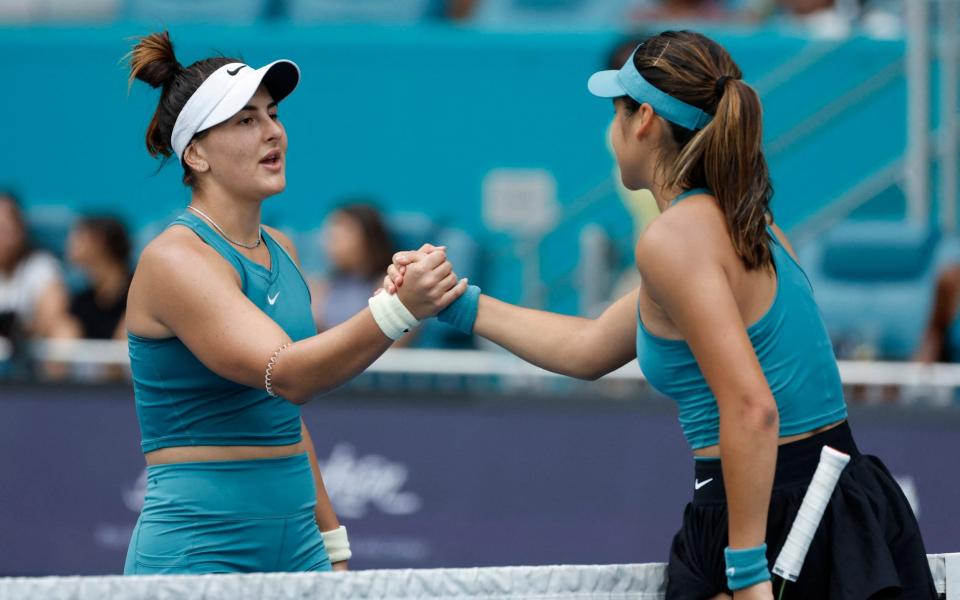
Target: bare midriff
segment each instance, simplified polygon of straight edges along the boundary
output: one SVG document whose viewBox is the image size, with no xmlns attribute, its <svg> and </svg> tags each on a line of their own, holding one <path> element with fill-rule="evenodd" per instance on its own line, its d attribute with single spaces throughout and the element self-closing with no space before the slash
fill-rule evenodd
<svg viewBox="0 0 960 600">
<path fill-rule="evenodd" d="M 835 427 L 843 423 L 847 419 L 843 419 L 838 421 L 807 432 L 779 438 L 778 445 L 782 446 L 786 444 L 808 438 L 812 436 Z M 694 450 L 694 455 L 700 457 L 720 458 L 720 452 L 719 444 L 714 445 Z"/>
<path fill-rule="evenodd" d="M 294 444 L 278 446 L 183 446 L 162 448 L 145 454 L 147 465 L 155 465 L 194 462 L 251 460 L 286 457 L 306 452 L 306 445 L 302 441 Z"/>
</svg>

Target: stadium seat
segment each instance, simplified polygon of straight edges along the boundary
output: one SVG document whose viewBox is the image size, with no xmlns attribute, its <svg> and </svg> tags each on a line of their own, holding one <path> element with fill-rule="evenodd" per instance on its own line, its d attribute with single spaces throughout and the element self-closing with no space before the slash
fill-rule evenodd
<svg viewBox="0 0 960 600">
<path fill-rule="evenodd" d="M 839 357 L 894 360 L 909 359 L 916 349 L 931 306 L 937 272 L 946 261 L 957 254 L 955 239 L 942 239 L 937 230 L 900 221 L 849 221 L 841 224 L 821 238 L 804 246 L 798 255 L 814 288 L 815 295 Z"/>
</svg>

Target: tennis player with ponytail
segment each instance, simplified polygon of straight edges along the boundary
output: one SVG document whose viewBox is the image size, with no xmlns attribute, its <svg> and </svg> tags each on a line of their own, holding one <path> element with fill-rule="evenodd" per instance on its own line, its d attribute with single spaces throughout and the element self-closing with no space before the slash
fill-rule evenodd
<svg viewBox="0 0 960 600">
<path fill-rule="evenodd" d="M 330 570 L 331 562 L 344 569 L 350 552 L 345 529 L 340 527 L 324 489 L 309 435 L 301 420 L 299 406 L 314 394 L 332 389 L 361 372 L 419 320 L 433 315 L 464 292 L 442 251 L 433 252 L 408 273 L 405 293 L 371 297 L 370 307 L 339 326 L 317 335 L 311 312 L 309 294 L 289 239 L 261 223 L 261 203 L 285 188 L 286 133 L 278 118 L 278 104 L 296 88 L 300 74 L 296 64 L 282 59 L 257 69 L 229 57 L 208 58 L 184 67 L 177 60 L 167 32 L 143 37 L 130 54 L 130 76 L 161 89 L 159 104 L 146 133 L 147 149 L 152 156 L 177 157 L 192 198 L 185 211 L 143 251 L 132 282 L 127 311 L 130 359 L 148 481 L 144 507 L 129 545 L 125 574 Z"/>
<path fill-rule="evenodd" d="M 743 81 L 741 71 L 723 48 L 702 35 L 684 31 L 662 33 L 642 43 L 620 70 L 596 73 L 588 83 L 592 94 L 613 99 L 612 143 L 626 188 L 652 190 L 662 212 L 638 241 L 635 255 L 643 286 L 616 302 L 594 321 L 515 307 L 482 295 L 474 285 L 438 317 L 487 338 L 544 369 L 586 379 L 598 378 L 637 357 L 649 383 L 678 402 L 680 425 L 694 453 L 694 492 L 669 553 L 668 599 L 771 598 L 770 568 L 786 537 L 825 445 L 850 455 L 795 583 L 787 585 L 784 597 L 804 599 L 935 598 L 935 592 L 917 522 L 900 488 L 879 459 L 858 452 L 849 425 L 835 356 L 808 281 L 782 231 L 774 225 L 769 206 L 772 190 L 761 144 L 761 106 L 756 92 Z M 408 285 L 409 269 L 431 254 L 419 252 L 396 257 L 385 282 L 388 292 Z"/>
</svg>

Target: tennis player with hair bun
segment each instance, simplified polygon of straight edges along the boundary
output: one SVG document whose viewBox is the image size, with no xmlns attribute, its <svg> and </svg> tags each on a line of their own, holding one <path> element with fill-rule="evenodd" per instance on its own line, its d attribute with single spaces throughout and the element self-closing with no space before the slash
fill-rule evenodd
<svg viewBox="0 0 960 600">
<path fill-rule="evenodd" d="M 773 193 L 762 149 L 760 100 L 726 50 L 701 34 L 670 30 L 641 43 L 620 70 L 595 73 L 587 86 L 594 95 L 613 99 L 612 143 L 626 188 L 652 190 L 662 213 L 638 240 L 635 256 L 643 284 L 592 320 L 526 309 L 483 296 L 474 285 L 438 317 L 466 332 L 476 332 L 544 369 L 586 379 L 598 378 L 637 357 L 648 382 L 678 403 L 680 425 L 694 455 L 693 495 L 669 554 L 667 597 L 671 599 L 772 598 L 770 569 L 786 538 L 825 445 L 850 455 L 795 583 L 788 585 L 784 597 L 811 600 L 889 598 L 929 599 L 937 597 L 917 522 L 903 493 L 879 459 L 859 453 L 851 433 L 836 360 L 809 283 L 782 231 L 773 222 L 769 204 Z M 396 256 L 384 284 L 389 292 L 409 285 L 410 268 L 432 256 L 426 251 Z"/>
<path fill-rule="evenodd" d="M 261 204 L 284 189 L 287 137 L 278 115 L 278 104 L 294 90 L 301 74 L 294 63 L 281 59 L 258 69 L 228 57 L 207 58 L 185 67 L 178 63 L 167 32 L 142 37 L 130 54 L 130 76 L 161 89 L 160 100 L 145 137 L 150 155 L 176 156 L 192 198 L 184 213 L 144 249 L 133 278 L 127 310 L 131 367 L 148 481 L 144 507 L 132 536 L 124 571 L 131 574 L 330 570 L 331 563 L 345 569 L 350 552 L 345 529 L 338 522 L 325 491 L 309 435 L 301 419 L 299 405 L 317 393 L 333 389 L 364 370 L 410 328 L 455 300 L 464 290 L 440 248 L 408 271 L 405 291 L 399 295 L 377 294 L 368 307 L 341 325 L 317 335 L 311 312 L 309 293 L 298 266 L 294 247 L 282 233 L 261 224 Z"/>
</svg>

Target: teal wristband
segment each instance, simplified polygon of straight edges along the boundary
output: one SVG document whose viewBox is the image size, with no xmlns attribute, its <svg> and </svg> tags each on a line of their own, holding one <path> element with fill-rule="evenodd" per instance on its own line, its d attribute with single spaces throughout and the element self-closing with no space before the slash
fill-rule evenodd
<svg viewBox="0 0 960 600">
<path fill-rule="evenodd" d="M 478 311 L 480 292 L 480 287 L 473 285 L 469 285 L 466 291 L 456 300 L 438 314 L 437 317 L 439 321 L 446 323 L 466 334 L 472 334 L 474 325 Z"/>
<path fill-rule="evenodd" d="M 742 549 L 725 548 L 724 553 L 726 568 L 727 583 L 730 590 L 736 591 L 771 579 L 766 553 L 767 547 L 765 543 L 757 547 Z"/>
</svg>

